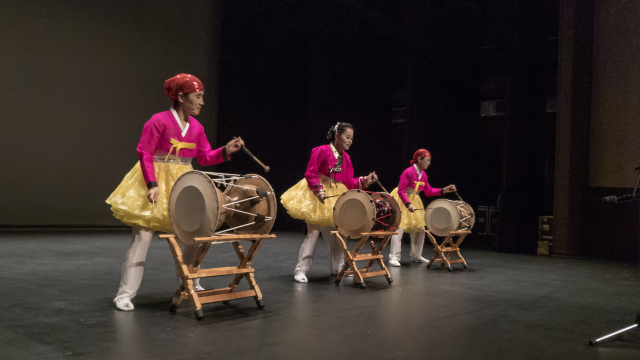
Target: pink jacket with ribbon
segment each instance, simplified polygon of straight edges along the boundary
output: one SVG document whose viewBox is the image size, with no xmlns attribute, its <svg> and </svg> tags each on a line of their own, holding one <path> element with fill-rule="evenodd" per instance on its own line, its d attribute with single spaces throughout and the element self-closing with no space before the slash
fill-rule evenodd
<svg viewBox="0 0 640 360">
<path fill-rule="evenodd" d="M 153 115 L 144 126 L 141 138 L 137 150 L 145 183 L 156 182 L 156 176 L 154 170 L 154 154 L 169 154 L 187 158 L 197 158 L 198 163 L 205 166 L 218 164 L 228 160 L 225 146 L 214 150 L 213 151 L 205 135 L 203 126 L 193 117 L 189 117 L 189 126 L 185 135 L 172 111 L 168 110 Z"/>
<path fill-rule="evenodd" d="M 329 143 L 312 149 L 311 156 L 305 174 L 305 178 L 312 192 L 317 193 L 322 187 L 322 180 L 330 177 L 335 181 L 341 182 L 349 189 L 357 189 L 364 186 L 364 177 L 354 178 L 354 170 L 349 156 L 346 152 L 342 151 L 343 162 L 341 168 L 342 172 L 331 172 L 331 168 L 335 168 L 338 161 L 333 152 Z"/>
<path fill-rule="evenodd" d="M 416 197 L 420 191 L 424 191 L 426 196 L 438 196 L 442 194 L 442 189 L 438 188 L 432 188 L 428 182 L 428 178 L 426 174 L 423 170 L 419 170 L 416 165 L 413 165 L 408 168 L 402 173 L 398 187 L 398 194 L 405 205 L 411 201 L 406 196 L 407 189 L 411 189 L 408 191 L 411 193 L 415 192 Z"/>
</svg>

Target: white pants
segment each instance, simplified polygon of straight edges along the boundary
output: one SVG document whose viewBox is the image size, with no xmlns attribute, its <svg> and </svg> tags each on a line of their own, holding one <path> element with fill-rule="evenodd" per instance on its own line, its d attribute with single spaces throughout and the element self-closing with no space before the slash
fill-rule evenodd
<svg viewBox="0 0 640 360">
<path fill-rule="evenodd" d="M 301 271 L 305 273 L 310 269 L 313 260 L 316 244 L 320 233 L 322 233 L 323 238 L 329 249 L 330 259 L 330 267 L 331 273 L 336 273 L 340 271 L 344 260 L 344 254 L 341 247 L 338 243 L 337 238 L 330 232 L 338 230 L 333 227 L 307 224 L 308 232 L 306 237 L 302 244 L 299 254 L 298 262 L 294 271 Z"/>
<path fill-rule="evenodd" d="M 131 299 L 135 297 L 140 285 L 143 275 L 146 255 L 154 233 L 154 230 L 137 225 L 132 226 L 132 241 L 122 266 L 121 281 L 119 289 L 117 294 L 116 299 L 127 297 Z M 195 255 L 199 246 L 190 246 L 180 241 L 180 247 L 183 253 L 183 257 L 186 264 L 191 264 L 195 262 Z"/>
<path fill-rule="evenodd" d="M 418 259 L 422 256 L 422 252 L 425 238 L 424 227 L 415 232 L 410 233 L 411 245 L 411 251 L 410 256 L 412 260 Z M 391 239 L 390 251 L 389 260 L 395 260 L 400 261 L 401 257 L 401 240 L 405 229 L 397 229 L 397 235 L 393 235 Z"/>
</svg>

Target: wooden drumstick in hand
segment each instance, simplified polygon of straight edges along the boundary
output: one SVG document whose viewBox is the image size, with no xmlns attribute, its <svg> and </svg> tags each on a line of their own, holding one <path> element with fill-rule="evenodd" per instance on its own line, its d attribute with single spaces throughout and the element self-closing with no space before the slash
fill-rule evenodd
<svg viewBox="0 0 640 360">
<path fill-rule="evenodd" d="M 241 148 L 261 166 L 262 166 L 265 172 L 267 173 L 270 171 L 270 167 L 264 164 L 256 157 L 243 145 L 242 144 Z M 233 139 L 236 139 L 236 137 L 233 137 Z"/>
<path fill-rule="evenodd" d="M 377 177 L 377 175 L 375 181 L 381 188 L 382 188 L 385 193 L 389 193 L 386 189 L 379 181 Z M 373 172 L 368 175 L 370 175 L 375 172 Z"/>
</svg>

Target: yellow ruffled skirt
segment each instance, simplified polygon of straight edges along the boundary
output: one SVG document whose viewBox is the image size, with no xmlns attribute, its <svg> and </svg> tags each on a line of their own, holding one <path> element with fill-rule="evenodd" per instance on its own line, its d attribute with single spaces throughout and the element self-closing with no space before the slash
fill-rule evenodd
<svg viewBox="0 0 640 360">
<path fill-rule="evenodd" d="M 140 166 L 139 161 L 124 178 L 120 184 L 105 202 L 110 204 L 114 216 L 128 226 L 139 225 L 158 231 L 167 232 L 173 232 L 168 213 L 168 203 L 171 190 L 177 179 L 186 172 L 193 170 L 192 166 L 172 163 L 154 162 L 154 167 L 156 178 L 160 192 L 156 206 L 147 199 L 148 190 Z"/>
<path fill-rule="evenodd" d="M 306 179 L 302 179 L 301 181 L 281 195 L 281 203 L 287 210 L 289 215 L 297 219 L 303 220 L 309 224 L 314 224 L 324 226 L 335 226 L 333 219 L 333 208 L 338 198 L 338 196 L 326 199 L 323 205 L 309 188 Z M 326 197 L 340 195 L 348 190 L 344 184 L 340 183 L 323 183 Z"/>
<path fill-rule="evenodd" d="M 398 203 L 402 212 L 401 222 L 399 228 L 403 229 L 405 233 L 412 233 L 417 231 L 426 226 L 424 217 L 425 211 L 421 210 L 417 210 L 412 213 L 408 211 L 403 202 L 400 198 L 398 194 L 398 188 L 395 188 L 390 194 Z M 424 206 L 419 196 L 415 195 L 416 196 L 407 196 L 416 209 L 423 209 Z"/>
</svg>

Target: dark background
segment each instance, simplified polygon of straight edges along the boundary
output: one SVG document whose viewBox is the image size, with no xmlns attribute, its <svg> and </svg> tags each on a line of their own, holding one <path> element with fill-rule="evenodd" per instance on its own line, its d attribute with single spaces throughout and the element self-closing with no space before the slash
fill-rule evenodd
<svg viewBox="0 0 640 360">
<path fill-rule="evenodd" d="M 640 159 L 640 102 L 636 95 L 640 82 L 639 5 L 623 0 L 578 1 L 435 0 L 375 1 L 198 1 L 179 4 L 165 1 L 124 2 L 26 1 L 0 1 L 0 95 L 1 107 L 0 140 L 6 155 L 1 163 L 0 224 L 3 228 L 119 227 L 104 201 L 137 159 L 135 148 L 144 122 L 153 114 L 171 106 L 162 89 L 163 80 L 184 71 L 202 78 L 206 88 L 205 106 L 199 118 L 213 146 L 221 146 L 233 136 L 242 136 L 250 150 L 273 169 L 266 177 L 279 195 L 302 178 L 311 148 L 324 144 L 327 130 L 339 120 L 354 124 L 356 141 L 349 152 L 358 176 L 376 170 L 384 186 L 391 191 L 417 148 L 426 148 L 434 155 L 428 173 L 431 186 L 457 185 L 461 196 L 474 207 L 496 205 L 500 195 L 501 217 L 497 236 L 472 235 L 466 245 L 512 252 L 536 252 L 539 215 L 556 215 L 555 247 L 559 254 L 597 256 L 629 260 L 638 258 L 638 206 L 611 208 L 600 203 L 601 196 L 627 193 L 635 180 L 634 166 Z M 215 167 L 216 171 L 241 173 L 260 172 L 260 168 L 241 152 L 229 163 Z M 281 206 L 274 230 L 304 231 L 304 222 L 291 219 Z M 490 116 L 481 116 L 482 101 L 499 101 L 500 111 Z"/>
</svg>

